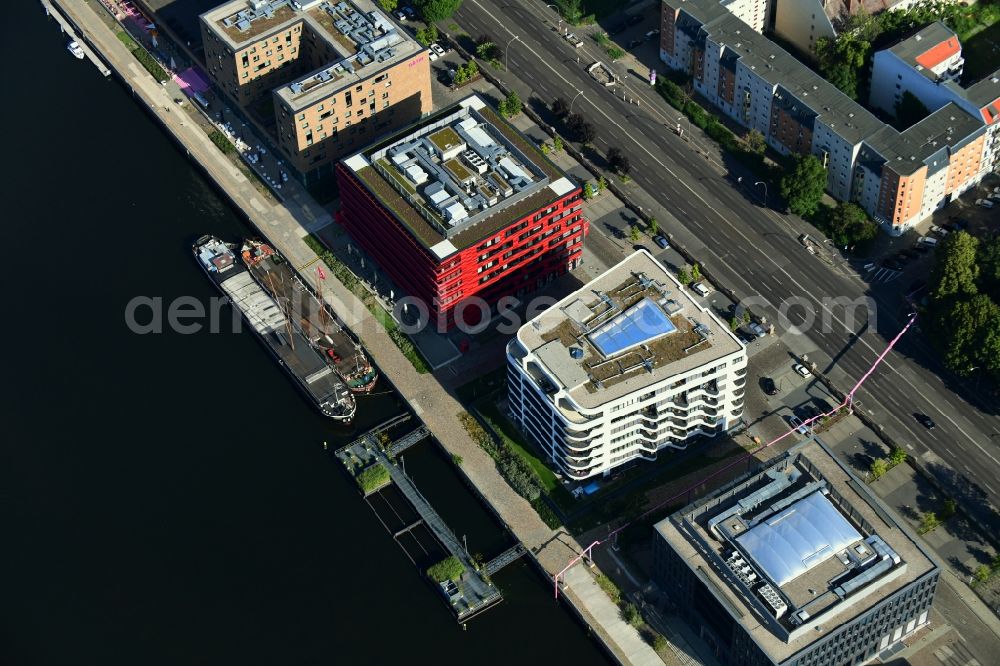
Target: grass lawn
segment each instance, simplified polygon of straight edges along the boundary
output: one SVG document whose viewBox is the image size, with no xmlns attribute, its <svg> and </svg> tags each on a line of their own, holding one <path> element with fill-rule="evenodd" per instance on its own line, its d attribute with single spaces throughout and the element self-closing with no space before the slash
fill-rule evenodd
<svg viewBox="0 0 1000 666">
<path fill-rule="evenodd" d="M 538 476 L 545 492 L 549 494 L 561 487 L 559 481 L 553 472 L 520 441 L 520 436 L 514 426 L 500 411 L 495 401 L 491 399 L 483 402 L 476 407 L 484 417 L 496 425 L 497 433 L 512 449 L 525 459 Z"/>
<path fill-rule="evenodd" d="M 996 70 L 1000 61 L 1000 21 L 982 30 L 962 43 L 962 54 L 966 61 L 964 66 L 963 79 L 963 84 L 973 83 Z"/>
</svg>

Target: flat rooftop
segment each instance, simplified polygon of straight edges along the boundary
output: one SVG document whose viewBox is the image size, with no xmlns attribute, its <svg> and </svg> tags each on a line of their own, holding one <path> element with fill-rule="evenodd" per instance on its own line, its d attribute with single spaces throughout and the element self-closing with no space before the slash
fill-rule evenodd
<svg viewBox="0 0 1000 666">
<path fill-rule="evenodd" d="M 367 79 L 379 71 L 411 58 L 426 49 L 392 21 L 387 15 L 370 0 L 323 0 L 305 10 L 305 22 L 322 36 L 340 56 L 339 60 L 327 63 L 306 75 L 275 89 L 275 95 L 293 110 L 307 107 L 343 89 Z"/>
<path fill-rule="evenodd" d="M 920 543 L 842 463 L 818 440 L 813 438 L 793 448 L 761 469 L 723 488 L 658 523 L 655 528 L 775 663 L 781 662 L 909 584 L 938 568 Z"/>
<path fill-rule="evenodd" d="M 534 353 L 549 375 L 556 380 L 555 390 L 565 390 L 579 406 L 593 408 L 679 374 L 742 351 L 744 347 L 730 330 L 706 308 L 701 307 L 667 270 L 646 251 L 640 250 L 522 326 L 517 335 L 524 348 Z"/>
<path fill-rule="evenodd" d="M 577 187 L 541 154 L 523 135 L 501 118 L 478 96 L 473 95 L 344 160 L 343 164 L 400 220 L 417 240 L 440 259 L 477 243 L 532 212 L 544 208 Z"/>
<path fill-rule="evenodd" d="M 960 52 L 961 45 L 956 34 L 939 20 L 927 26 L 911 36 L 900 41 L 889 48 L 896 56 L 933 80 L 936 76 L 929 70 L 949 58 Z"/>
<path fill-rule="evenodd" d="M 371 0 L 304 0 L 300 2 L 289 0 L 231 0 L 203 14 L 201 18 L 208 27 L 235 51 L 299 25 L 325 43 L 337 57 L 306 75 L 277 88 L 274 92 L 293 110 L 308 106 L 345 87 L 367 78 L 373 73 L 409 58 L 425 49 L 406 32 L 401 29 Z"/>
</svg>

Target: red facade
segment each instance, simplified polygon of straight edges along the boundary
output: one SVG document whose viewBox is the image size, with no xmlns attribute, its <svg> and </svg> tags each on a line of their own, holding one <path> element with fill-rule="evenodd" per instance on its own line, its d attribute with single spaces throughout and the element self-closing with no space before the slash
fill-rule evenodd
<svg viewBox="0 0 1000 666">
<path fill-rule="evenodd" d="M 342 204 L 336 220 L 346 229 L 355 243 L 365 250 L 407 295 L 419 298 L 426 304 L 433 324 L 441 322 L 447 330 L 455 326 L 455 308 L 471 297 L 479 297 L 492 307 L 503 296 L 521 296 L 536 290 L 554 278 L 579 265 L 582 255 L 583 238 L 590 229 L 582 214 L 581 188 L 576 188 L 544 207 L 512 222 L 502 229 L 442 259 L 438 259 L 385 207 L 371 194 L 352 172 L 341 164 L 338 168 L 338 181 Z M 460 307 L 463 322 L 477 324 L 482 311 L 467 304 Z"/>
</svg>

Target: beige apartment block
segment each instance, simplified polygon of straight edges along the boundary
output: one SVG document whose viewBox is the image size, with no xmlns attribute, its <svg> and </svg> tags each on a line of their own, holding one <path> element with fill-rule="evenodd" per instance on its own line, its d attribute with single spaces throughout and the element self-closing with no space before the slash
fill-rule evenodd
<svg viewBox="0 0 1000 666">
<path fill-rule="evenodd" d="M 232 0 L 201 15 L 200 20 L 208 74 L 236 103 L 261 115 L 274 113 L 278 144 L 295 170 L 306 176 L 321 173 L 337 160 L 367 144 L 383 134 L 410 124 L 432 110 L 428 51 L 401 29 L 370 0 L 315 0 L 306 3 L 289 0 Z"/>
</svg>

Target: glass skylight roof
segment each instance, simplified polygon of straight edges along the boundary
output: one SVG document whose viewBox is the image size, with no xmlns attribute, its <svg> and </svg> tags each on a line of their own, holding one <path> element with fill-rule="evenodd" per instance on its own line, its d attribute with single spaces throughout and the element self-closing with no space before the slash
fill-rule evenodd
<svg viewBox="0 0 1000 666">
<path fill-rule="evenodd" d="M 615 355 L 656 338 L 676 331 L 676 327 L 659 305 L 647 297 L 599 327 L 588 336 L 591 342 L 604 357 Z"/>
<path fill-rule="evenodd" d="M 737 541 L 768 578 L 780 587 L 860 540 L 861 536 L 849 521 L 836 509 L 825 495 L 817 491 L 755 526 L 739 537 Z"/>
</svg>

